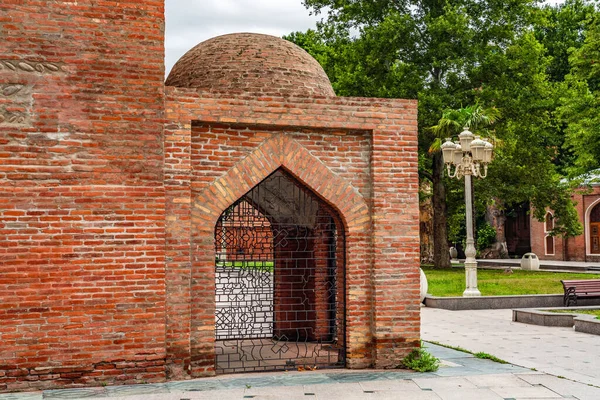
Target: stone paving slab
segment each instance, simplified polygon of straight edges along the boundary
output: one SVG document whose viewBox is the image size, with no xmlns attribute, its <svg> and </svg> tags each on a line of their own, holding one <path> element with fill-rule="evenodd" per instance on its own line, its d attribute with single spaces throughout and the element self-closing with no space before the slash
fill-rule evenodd
<svg viewBox="0 0 600 400">
<path fill-rule="evenodd" d="M 331 370 L 227 375 L 186 381 L 157 384 L 114 386 L 90 388 L 52 390 L 34 393 L 0 394 L 0 400 L 86 399 L 107 400 L 242 400 L 248 399 L 263 400 L 275 399 L 296 400 L 363 400 L 368 399 L 445 400 L 471 400 L 564 399 L 600 400 L 600 389 L 580 383 L 559 378 L 512 364 L 503 364 L 477 358 L 470 354 L 425 342 L 426 349 L 444 362 L 437 372 L 419 373 L 403 370 Z M 543 355 L 549 360 L 558 353 L 565 357 L 570 349 L 561 347 L 556 352 Z M 446 332 L 448 341 L 453 337 L 453 332 Z M 496 316 L 491 316 L 492 320 L 503 321 Z M 486 352 L 499 356 L 488 348 Z M 549 340 L 551 335 L 544 336 L 534 333 Z M 488 334 L 482 336 L 489 343 Z M 581 345 L 588 345 L 584 339 Z"/>
<path fill-rule="evenodd" d="M 549 327 L 523 324 L 512 321 L 512 310 L 480 310 L 452 311 L 428 308 L 421 308 L 422 324 L 422 336 L 424 340 L 430 340 L 454 346 L 461 347 L 473 352 L 486 352 L 516 365 L 558 376 L 562 376 L 585 384 L 600 385 L 600 343 L 597 336 L 573 331 L 571 328 Z"/>
</svg>

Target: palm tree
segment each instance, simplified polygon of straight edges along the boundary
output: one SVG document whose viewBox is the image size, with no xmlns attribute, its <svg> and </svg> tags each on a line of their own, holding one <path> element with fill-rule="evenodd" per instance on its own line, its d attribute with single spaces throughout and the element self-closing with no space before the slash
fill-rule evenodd
<svg viewBox="0 0 600 400">
<path fill-rule="evenodd" d="M 444 111 L 437 125 L 429 128 L 436 136 L 428 151 L 434 155 L 433 162 L 438 164 L 436 169 L 443 170 L 443 161 L 440 154 L 442 139 L 446 137 L 451 137 L 459 134 L 464 127 L 474 130 L 484 130 L 489 133 L 486 128 L 493 124 L 500 116 L 500 111 L 494 107 L 485 109 L 476 104 L 458 109 L 449 109 Z M 448 240 L 447 220 L 446 190 L 442 178 L 443 173 L 439 175 L 434 173 L 431 177 L 434 192 L 440 196 L 433 196 L 433 257 L 435 266 L 441 268 L 451 268 L 449 253 L 446 245 Z"/>
<path fill-rule="evenodd" d="M 449 109 L 444 111 L 441 118 L 436 125 L 429 129 L 435 133 L 437 137 L 430 147 L 429 152 L 432 153 L 440 150 L 442 139 L 448 137 L 458 135 L 465 127 L 475 131 L 481 128 L 485 133 L 489 133 L 486 128 L 492 125 L 501 116 L 500 111 L 496 108 L 489 108 L 485 109 L 477 104 L 458 109 Z"/>
</svg>

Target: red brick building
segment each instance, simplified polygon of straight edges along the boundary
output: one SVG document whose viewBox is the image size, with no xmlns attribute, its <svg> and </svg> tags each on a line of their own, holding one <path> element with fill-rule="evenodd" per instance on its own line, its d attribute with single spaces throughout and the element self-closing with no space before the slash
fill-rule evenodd
<svg viewBox="0 0 600 400">
<path fill-rule="evenodd" d="M 542 259 L 551 260 L 583 261 L 590 262 L 600 262 L 600 184 L 592 182 L 591 186 L 583 188 L 574 195 L 573 200 L 577 203 L 576 208 L 580 222 L 584 228 L 584 234 L 568 238 L 556 237 L 549 234 L 553 227 L 553 210 L 547 210 L 545 221 L 541 223 L 532 217 L 531 222 L 531 250 Z"/>
<path fill-rule="evenodd" d="M 352 368 L 397 366 L 402 358 L 419 343 L 419 239 L 416 101 L 335 97 L 325 73 L 309 55 L 289 42 L 264 35 L 229 35 L 207 41 L 183 56 L 164 83 L 164 1 L 106 1 L 85 0 L 74 3 L 4 1 L 0 6 L 0 256 L 0 391 L 107 383 L 151 382 L 228 372 L 292 368 L 299 365 L 320 364 Z M 220 234 L 244 203 L 264 220 L 263 233 L 245 241 L 245 248 L 231 261 L 230 236 Z M 301 356 L 289 357 L 291 347 L 305 349 Z"/>
</svg>

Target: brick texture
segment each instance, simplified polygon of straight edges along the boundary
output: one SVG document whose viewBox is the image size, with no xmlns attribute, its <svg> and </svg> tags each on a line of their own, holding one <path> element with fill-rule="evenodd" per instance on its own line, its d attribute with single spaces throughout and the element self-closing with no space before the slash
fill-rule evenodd
<svg viewBox="0 0 600 400">
<path fill-rule="evenodd" d="M 201 43 L 189 51 L 175 64 L 166 81 L 166 86 L 197 88 L 207 92 L 231 94 L 250 94 L 254 96 L 335 96 L 329 80 L 323 69 L 316 60 L 305 51 L 291 42 L 274 36 L 251 33 L 238 33 L 216 37 Z"/>
<path fill-rule="evenodd" d="M 177 88 L 164 85 L 164 1 L 147 0 L 59 2 L 6 0 L 0 8 L 0 185 L 0 391 L 183 379 L 215 373 L 215 264 L 214 229 L 222 212 L 271 173 L 281 167 L 332 208 L 346 235 L 345 247 L 338 244 L 338 259 L 345 259 L 345 299 L 339 298 L 338 314 L 346 314 L 347 367 L 395 367 L 410 350 L 419 345 L 419 239 L 416 101 L 336 98 L 319 65 L 288 42 L 262 36 L 257 45 L 244 34 L 218 39 L 220 53 L 232 55 L 245 43 L 246 58 L 224 62 L 218 53 L 193 50 L 191 54 L 209 56 L 226 71 L 246 71 L 248 86 L 228 86 L 219 91 L 223 77 L 194 75 L 209 68 L 192 59 L 196 69 L 175 73 L 168 83 L 194 87 Z M 313 298 L 315 314 L 321 313 L 319 292 Z M 320 287 L 319 265 L 315 265 L 315 288 Z M 325 328 L 315 324 L 316 336 Z"/>
<path fill-rule="evenodd" d="M 165 180 L 189 195 L 190 201 L 167 202 L 167 218 L 176 222 L 180 244 L 189 237 L 189 246 L 182 246 L 178 258 L 185 261 L 173 267 L 177 275 L 167 281 L 190 281 L 189 292 L 182 294 L 183 301 L 170 297 L 167 302 L 172 311 L 180 310 L 180 314 L 168 313 L 184 329 L 191 319 L 189 349 L 181 349 L 180 354 L 189 353 L 192 375 L 199 376 L 214 373 L 214 327 L 212 286 L 214 281 L 214 227 L 223 210 L 281 166 L 334 208 L 342 218 L 346 232 L 346 292 L 348 367 L 396 367 L 404 355 L 419 343 L 419 290 L 418 193 L 416 125 L 416 101 L 343 98 L 257 98 L 250 96 L 240 96 L 234 99 L 190 89 L 167 87 L 165 145 Z M 170 218 L 170 206 L 178 214 Z M 194 298 L 191 308 L 182 307 Z"/>
<path fill-rule="evenodd" d="M 162 153 L 163 109 L 163 22 L 164 6 L 162 1 L 81 1 L 70 3 L 59 1 L 8 1 L 0 3 L 0 206 L 0 391 L 115 382 L 161 381 L 165 376 L 164 194 Z"/>
</svg>

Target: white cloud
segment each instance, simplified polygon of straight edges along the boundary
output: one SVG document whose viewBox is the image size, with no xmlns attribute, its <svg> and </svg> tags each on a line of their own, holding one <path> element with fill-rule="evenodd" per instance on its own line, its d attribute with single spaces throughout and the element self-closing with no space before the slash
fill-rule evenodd
<svg viewBox="0 0 600 400">
<path fill-rule="evenodd" d="M 228 33 L 247 32 L 270 34 L 276 36 L 281 36 L 296 31 L 303 31 L 314 27 L 320 16 L 311 16 L 309 12 L 302 4 L 302 0 L 166 0 L 166 69 L 167 75 L 175 62 L 190 49 L 199 43 L 213 37 Z"/>
</svg>

